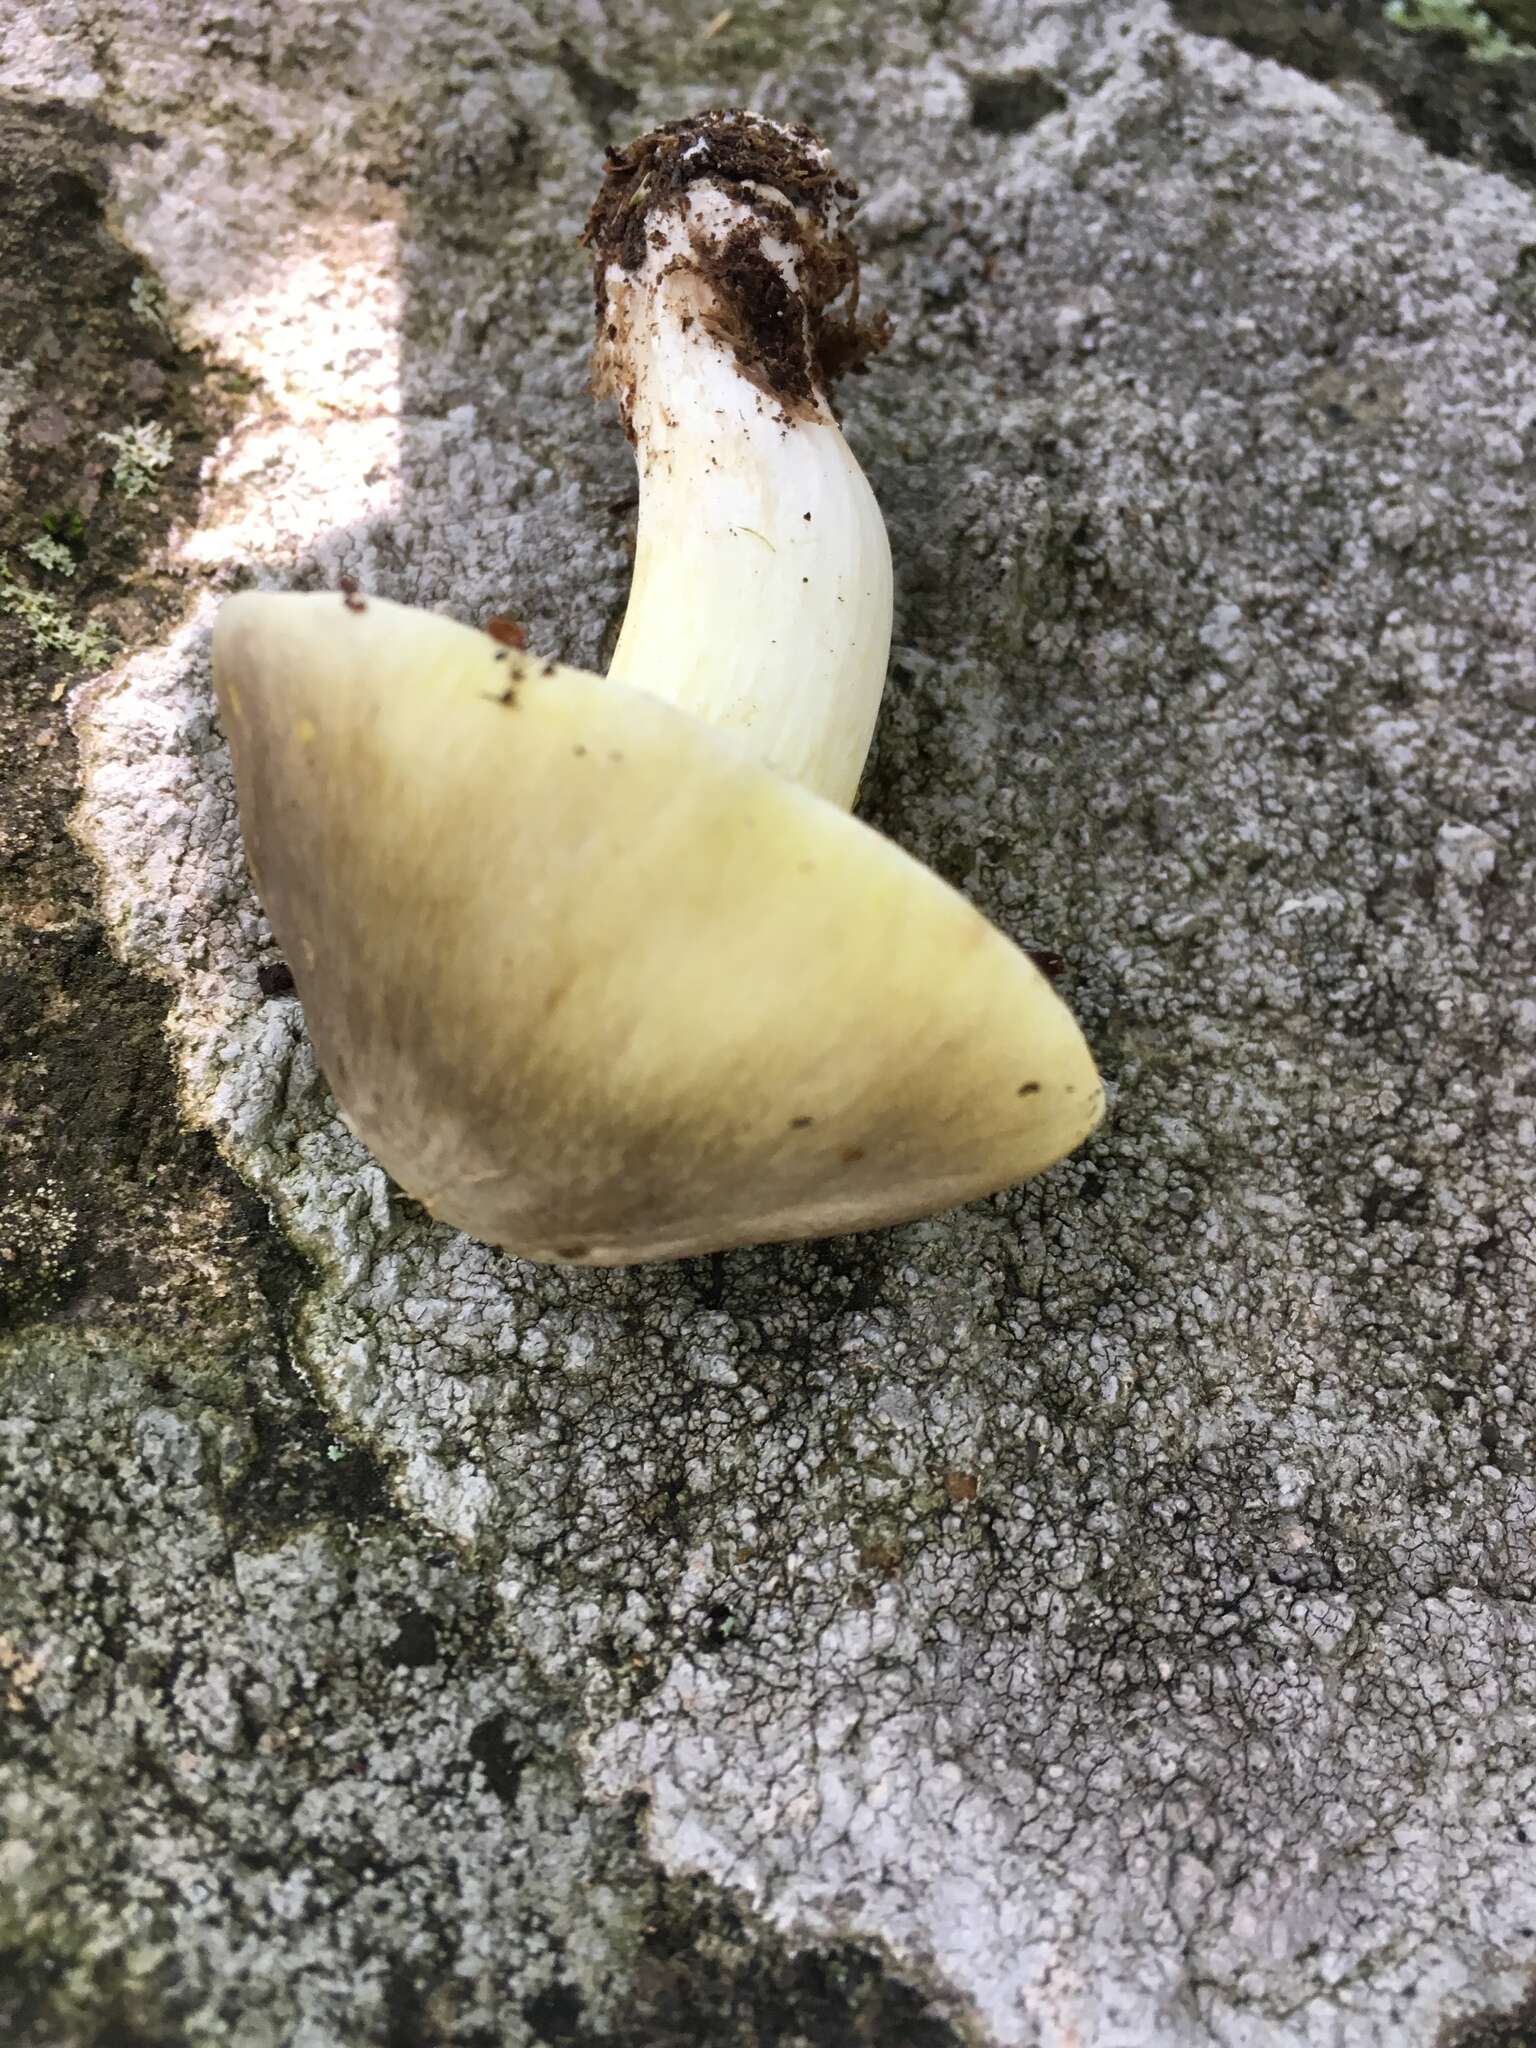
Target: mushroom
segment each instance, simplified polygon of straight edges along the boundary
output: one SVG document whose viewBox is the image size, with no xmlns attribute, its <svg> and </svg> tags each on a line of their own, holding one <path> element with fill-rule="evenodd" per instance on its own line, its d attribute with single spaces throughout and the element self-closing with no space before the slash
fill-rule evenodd
<svg viewBox="0 0 1536 2048">
<path fill-rule="evenodd" d="M 848 812 L 878 705 L 890 630 L 889 558 L 879 512 L 827 406 L 826 377 L 879 343 L 879 329 L 860 328 L 843 214 L 853 198 L 812 136 L 746 115 L 708 115 L 664 129 L 615 155 L 588 232 L 598 252 L 598 386 L 618 393 L 641 467 L 641 528 L 631 604 L 608 677 L 550 663 L 499 636 L 357 593 L 239 595 L 220 610 L 213 665 L 255 883 L 295 979 L 318 1056 L 350 1127 L 433 1215 L 532 1259 L 618 1265 L 896 1223 L 970 1199 L 1042 1170 L 1081 1143 L 1103 1116 L 1103 1090 L 1076 1022 L 1043 973 L 954 890 Z"/>
</svg>

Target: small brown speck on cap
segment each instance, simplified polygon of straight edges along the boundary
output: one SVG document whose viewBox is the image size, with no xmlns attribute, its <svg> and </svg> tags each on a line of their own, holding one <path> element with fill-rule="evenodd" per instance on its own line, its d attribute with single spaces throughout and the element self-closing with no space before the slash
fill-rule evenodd
<svg viewBox="0 0 1536 2048">
<path fill-rule="evenodd" d="M 258 969 L 258 986 L 263 997 L 270 999 L 293 993 L 295 989 L 295 981 L 291 970 L 283 960 L 262 964 Z"/>
</svg>

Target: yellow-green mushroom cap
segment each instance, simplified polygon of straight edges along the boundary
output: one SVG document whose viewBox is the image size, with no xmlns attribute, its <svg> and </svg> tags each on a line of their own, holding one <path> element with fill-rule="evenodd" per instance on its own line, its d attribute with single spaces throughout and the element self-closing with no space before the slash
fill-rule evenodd
<svg viewBox="0 0 1536 2048">
<path fill-rule="evenodd" d="M 247 852 L 271 926 L 292 970 L 317 1054 L 349 1125 L 411 1196 L 472 1235 L 533 1259 L 617 1265 L 888 1225 L 966 1201 L 1043 1170 L 1082 1142 L 1103 1116 L 1103 1091 L 1078 1025 L 1040 970 L 955 891 L 871 829 L 757 761 L 743 742 L 641 691 L 523 654 L 441 617 L 369 597 L 246 594 L 223 606 L 214 636 L 215 681 L 234 760 Z"/>
</svg>

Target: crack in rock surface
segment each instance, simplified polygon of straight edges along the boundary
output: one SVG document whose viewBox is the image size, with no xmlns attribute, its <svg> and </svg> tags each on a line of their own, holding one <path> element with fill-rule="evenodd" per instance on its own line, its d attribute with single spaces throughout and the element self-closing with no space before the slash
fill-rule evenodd
<svg viewBox="0 0 1536 2048">
<path fill-rule="evenodd" d="M 579 228 L 601 141 L 546 28 L 511 6 L 271 10 L 247 0 L 171 39 L 110 5 L 25 9 L 19 72 L 159 139 L 119 154 L 119 228 L 161 276 L 181 334 L 250 375 L 250 410 L 220 448 L 179 558 L 204 586 L 176 637 L 131 659 L 80 702 L 87 842 L 123 956 L 169 980 L 184 1099 L 318 1269 L 297 1343 L 338 1430 L 384 1458 L 401 1501 L 492 1575 L 509 1635 L 582 1710 L 589 1784 L 649 1794 L 655 1852 L 739 1890 L 796 1939 L 878 1938 L 1005 2047 L 1431 2043 L 1442 2024 L 1517 2003 L 1536 1964 L 1531 1306 L 1536 1025 L 1531 932 L 1536 610 L 1528 527 L 1536 433 L 1529 195 L 1423 151 L 1375 108 L 1172 28 L 1159 6 L 1088 6 L 1027 21 L 998 4 L 936 34 L 913 7 L 838 36 L 809 11 L 796 68 L 704 57 L 637 8 L 611 12 L 587 70 L 647 80 L 626 125 L 667 117 L 710 91 L 818 125 L 867 190 L 868 297 L 897 318 L 891 356 L 849 400 L 848 430 L 890 518 L 900 594 L 893 679 L 864 811 L 1022 940 L 1068 956 L 1073 999 L 1117 1092 L 1110 1126 L 1079 1158 L 1023 1190 L 887 1235 L 613 1274 L 530 1268 L 435 1225 L 396 1191 L 338 1123 L 292 999 L 261 994 L 272 948 L 247 880 L 206 667 L 210 616 L 237 577 L 311 588 L 339 579 L 471 619 L 514 609 L 538 646 L 594 663 L 624 592 L 622 443 L 589 415 Z M 978 78 L 1050 83 L 1027 134 L 974 123 Z"/>
</svg>

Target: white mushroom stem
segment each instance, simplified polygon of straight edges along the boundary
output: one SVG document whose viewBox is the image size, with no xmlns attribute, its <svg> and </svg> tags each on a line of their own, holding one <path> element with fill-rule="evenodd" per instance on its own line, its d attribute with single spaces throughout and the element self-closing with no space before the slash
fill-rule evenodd
<svg viewBox="0 0 1536 2048">
<path fill-rule="evenodd" d="M 823 167 L 828 184 L 816 202 L 794 205 L 765 179 L 727 184 L 702 175 L 647 204 L 644 169 L 625 204 L 646 207 L 643 260 L 631 270 L 598 239 L 601 298 L 597 385 L 620 396 L 641 482 L 637 552 L 628 610 L 609 672 L 612 679 L 664 698 L 703 720 L 736 730 L 771 767 L 845 808 L 852 804 L 878 712 L 888 661 L 893 603 L 890 553 L 881 510 L 830 409 L 820 360 L 827 295 L 856 290 L 856 271 L 842 223 L 843 200 L 820 144 L 750 117 L 713 117 L 684 148 L 690 175 L 707 169 L 719 137 L 739 146 L 743 129 Z"/>
</svg>

